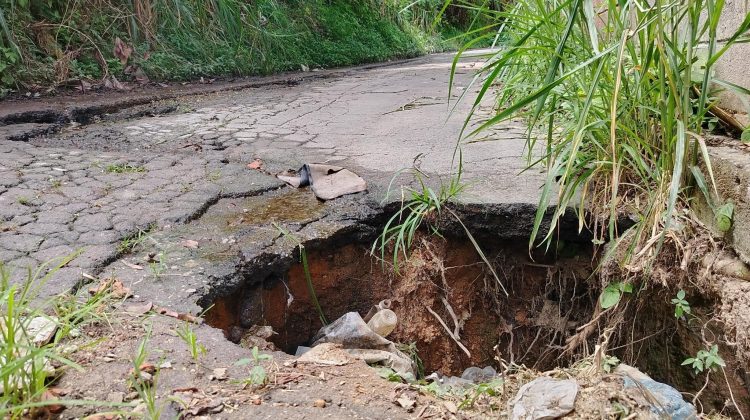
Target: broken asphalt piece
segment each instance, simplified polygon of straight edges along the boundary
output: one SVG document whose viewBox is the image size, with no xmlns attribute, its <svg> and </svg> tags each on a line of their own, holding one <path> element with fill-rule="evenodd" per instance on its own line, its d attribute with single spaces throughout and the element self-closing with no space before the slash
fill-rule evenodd
<svg viewBox="0 0 750 420">
<path fill-rule="evenodd" d="M 314 164 L 304 164 L 297 173 L 292 172 L 288 172 L 277 175 L 277 178 L 296 188 L 310 186 L 318 199 L 325 200 L 330 200 L 344 195 L 367 191 L 366 181 L 353 172 L 342 167 L 330 165 L 312 163 Z"/>
<path fill-rule="evenodd" d="M 685 419 L 690 420 L 697 419 L 697 412 L 695 407 L 684 400 L 680 392 L 674 388 L 666 384 L 655 381 L 647 375 L 636 368 L 625 364 L 619 364 L 613 373 L 623 376 L 624 385 L 626 392 L 636 400 L 650 407 L 650 411 L 661 418 L 664 417 L 675 420 L 681 420 Z"/>
<path fill-rule="evenodd" d="M 539 377 L 521 387 L 515 397 L 510 403 L 512 407 L 511 420 L 542 420 L 559 418 L 573 411 L 578 390 L 578 383 L 574 380 L 561 380 L 548 377 Z"/>
</svg>

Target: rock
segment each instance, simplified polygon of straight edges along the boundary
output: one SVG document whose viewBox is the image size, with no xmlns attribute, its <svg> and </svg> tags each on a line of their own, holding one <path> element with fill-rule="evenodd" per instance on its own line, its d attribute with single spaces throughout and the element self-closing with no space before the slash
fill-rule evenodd
<svg viewBox="0 0 750 420">
<path fill-rule="evenodd" d="M 32 343 L 38 346 L 42 346 L 48 344 L 53 338 L 58 327 L 57 326 L 58 318 L 52 317 L 38 316 L 30 320 L 26 326 L 26 332 Z"/>
<path fill-rule="evenodd" d="M 112 392 L 108 394 L 107 399 L 108 402 L 118 403 L 122 403 L 123 402 L 125 398 L 125 394 L 122 392 Z"/>
<path fill-rule="evenodd" d="M 615 369 L 614 373 L 623 377 L 626 392 L 638 401 L 650 407 L 651 412 L 659 416 L 666 414 L 668 418 L 675 420 L 688 420 L 697 419 L 697 412 L 694 406 L 683 399 L 681 393 L 674 388 L 666 384 L 658 382 L 654 380 L 644 373 L 633 367 L 625 364 L 621 364 Z M 648 391 L 658 402 L 658 404 L 654 404 L 643 396 L 644 389 Z"/>
<path fill-rule="evenodd" d="M 340 366 L 345 365 L 354 361 L 354 358 L 341 348 L 341 345 L 330 343 L 324 343 L 316 346 L 299 357 L 297 361 L 300 363 L 312 363 L 333 366 Z"/>
<path fill-rule="evenodd" d="M 573 380 L 560 380 L 548 377 L 540 377 L 522 386 L 510 404 L 513 406 L 511 418 L 515 420 L 540 420 L 553 419 L 564 416 L 574 410 L 576 397 L 578 392 L 578 383 Z"/>
<path fill-rule="evenodd" d="M 227 368 L 216 368 L 214 369 L 213 370 L 212 380 L 222 381 L 226 380 L 228 378 L 227 373 Z"/>
<path fill-rule="evenodd" d="M 313 406 L 317 408 L 325 408 L 326 406 L 326 401 L 322 399 L 318 399 L 314 401 Z"/>
<path fill-rule="evenodd" d="M 464 370 L 460 378 L 465 380 L 470 381 L 475 384 L 484 383 L 491 381 L 496 378 L 497 374 L 496 370 L 490 366 L 486 366 L 485 368 L 481 369 L 478 367 L 473 366 Z"/>
</svg>

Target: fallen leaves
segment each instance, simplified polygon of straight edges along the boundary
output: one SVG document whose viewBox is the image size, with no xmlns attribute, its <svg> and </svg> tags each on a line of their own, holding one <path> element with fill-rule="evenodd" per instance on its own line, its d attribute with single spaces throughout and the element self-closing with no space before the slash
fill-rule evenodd
<svg viewBox="0 0 750 420">
<path fill-rule="evenodd" d="M 261 170 L 263 167 L 263 162 L 261 159 L 255 158 L 252 162 L 247 164 L 248 169 L 255 170 Z"/>
<path fill-rule="evenodd" d="M 167 316 L 178 319 L 184 321 L 194 323 L 199 325 L 203 323 L 203 319 L 197 316 L 187 313 L 179 313 L 170 309 L 162 307 L 154 307 L 154 311 L 158 314 Z"/>
<path fill-rule="evenodd" d="M 123 265 L 136 270 L 143 270 L 144 268 L 145 267 L 132 263 L 131 263 L 125 260 L 122 260 Z"/>
<path fill-rule="evenodd" d="M 124 42 L 118 37 L 114 40 L 114 48 L 113 53 L 115 57 L 117 57 L 122 65 L 125 65 L 133 52 L 133 48 Z"/>
<path fill-rule="evenodd" d="M 119 279 L 113 278 L 107 278 L 105 279 L 101 279 L 98 285 L 94 286 L 89 289 L 89 293 L 93 295 L 109 293 L 113 298 L 120 299 L 125 299 L 132 296 L 131 290 L 123 285 L 123 284 Z"/>
</svg>

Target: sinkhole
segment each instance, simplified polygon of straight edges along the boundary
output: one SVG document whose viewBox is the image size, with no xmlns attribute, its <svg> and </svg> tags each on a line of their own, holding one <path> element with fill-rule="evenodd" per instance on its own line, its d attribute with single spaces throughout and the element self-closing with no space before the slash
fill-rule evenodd
<svg viewBox="0 0 750 420">
<path fill-rule="evenodd" d="M 399 256 L 396 266 L 391 253 L 372 255 L 372 245 L 381 231 L 381 218 L 336 232 L 325 239 L 305 243 L 309 274 L 322 311 L 330 323 L 352 310 L 363 316 L 377 303 L 388 298 L 399 322 L 387 339 L 415 350 L 423 368 L 421 374 L 459 375 L 469 366 L 491 366 L 500 371 L 511 363 L 543 371 L 570 365 L 590 356 L 604 335 L 608 338 L 608 354 L 639 368 L 654 378 L 688 393 L 698 391 L 703 384 L 679 363 L 700 349 L 701 341 L 674 318 L 674 308 L 670 302 L 675 290 L 653 284 L 628 297 L 621 312 L 603 313 L 598 299 L 607 282 L 597 272 L 603 250 L 595 248 L 589 235 L 576 233 L 575 221 L 563 220 L 558 238 L 550 249 L 538 248 L 528 251 L 528 226 L 507 215 L 492 218 L 480 209 L 461 216 L 481 248 L 484 259 L 459 225 L 445 225 L 441 235 L 417 232 L 409 257 Z M 208 324 L 223 330 L 228 339 L 238 344 L 259 326 L 270 326 L 275 333 L 268 338 L 269 348 L 295 354 L 299 346 L 307 346 L 323 325 L 309 292 L 298 248 L 291 254 L 262 255 L 239 266 L 237 286 L 206 298 L 202 305 L 210 308 L 205 318 Z M 705 406 L 723 407 L 726 390 L 718 381 L 704 391 L 701 398 Z M 708 298 L 692 307 L 697 313 L 714 311 L 716 302 Z M 728 350 L 727 362 L 737 366 Z M 738 381 L 733 387 L 744 388 Z"/>
</svg>

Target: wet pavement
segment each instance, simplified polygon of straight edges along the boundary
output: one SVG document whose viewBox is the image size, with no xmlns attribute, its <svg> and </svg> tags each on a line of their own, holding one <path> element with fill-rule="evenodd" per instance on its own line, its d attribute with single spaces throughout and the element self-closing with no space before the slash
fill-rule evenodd
<svg viewBox="0 0 750 420">
<path fill-rule="evenodd" d="M 305 240 L 324 239 L 361 222 L 375 219 L 385 204 L 401 200 L 399 189 L 383 202 L 392 177 L 398 170 L 418 163 L 433 186 L 450 177 L 456 142 L 472 101 L 465 100 L 452 109 L 459 94 L 466 89 L 481 61 L 467 58 L 460 63 L 451 102 L 447 101 L 451 55 L 435 55 L 389 65 L 335 71 L 293 83 L 261 85 L 243 89 L 172 98 L 96 116 L 86 125 L 73 123 L 55 127 L 42 124 L 7 125 L 0 146 L 0 258 L 13 270 L 16 281 L 25 275 L 25 269 L 77 251 L 81 254 L 54 274 L 45 287 L 45 295 L 69 290 L 81 280 L 83 275 L 117 274 L 137 291 L 193 311 L 198 298 L 214 294 L 213 289 L 229 290 L 248 262 L 272 252 L 288 252 L 295 244 L 284 239 L 274 221 Z M 518 174 L 524 168 L 523 149 L 525 135 L 521 124 L 507 123 L 483 134 L 492 140 L 464 145 L 463 151 L 467 189 L 460 200 L 513 210 L 520 206 L 532 212 L 544 177 L 537 171 Z M 329 163 L 350 168 L 368 181 L 369 192 L 318 203 L 309 191 L 294 191 L 269 174 L 300 166 L 306 162 Z M 260 158 L 265 171 L 250 169 L 247 164 Z M 488 116 L 494 104 L 484 103 L 477 113 Z M 411 180 L 400 176 L 392 187 Z"/>
</svg>

